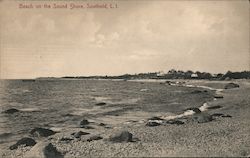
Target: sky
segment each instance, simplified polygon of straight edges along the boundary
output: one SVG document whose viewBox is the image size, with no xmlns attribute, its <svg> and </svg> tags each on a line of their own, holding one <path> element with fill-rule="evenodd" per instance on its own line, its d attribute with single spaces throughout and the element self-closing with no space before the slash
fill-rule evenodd
<svg viewBox="0 0 250 158">
<path fill-rule="evenodd" d="M 166 72 L 171 69 L 183 70 L 204 71 L 212 73 L 224 73 L 228 71 L 237 71 L 250 70 L 250 63 L 249 4 L 249 0 L 203 0 L 160 0 L 150 1 L 146 0 L 114 1 L 91 1 L 86 0 L 78 1 L 14 1 L 0 0 L 0 78 L 24 78 L 47 77 L 76 76 L 103 75 L 119 75 L 129 73 L 151 72 L 162 71 Z M 112 9 L 96 8 L 90 8 L 70 9 L 70 4 L 87 6 L 87 3 L 92 4 L 117 4 L 117 8 Z M 67 4 L 67 8 L 35 8 L 36 5 L 44 5 L 45 3 L 51 5 Z M 19 4 L 32 4 L 34 8 L 19 8 Z"/>
</svg>

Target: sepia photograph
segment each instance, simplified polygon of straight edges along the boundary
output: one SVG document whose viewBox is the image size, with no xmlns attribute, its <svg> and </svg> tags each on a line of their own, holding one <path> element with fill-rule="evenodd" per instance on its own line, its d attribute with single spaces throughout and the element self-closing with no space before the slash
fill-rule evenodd
<svg viewBox="0 0 250 158">
<path fill-rule="evenodd" d="M 250 157 L 250 0 L 0 0 L 0 158 L 72 158 L 95 157 Z"/>
</svg>

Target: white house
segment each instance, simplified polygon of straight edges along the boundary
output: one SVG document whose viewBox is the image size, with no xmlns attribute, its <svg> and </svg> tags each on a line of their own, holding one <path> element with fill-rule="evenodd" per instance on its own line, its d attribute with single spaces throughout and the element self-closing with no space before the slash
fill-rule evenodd
<svg viewBox="0 0 250 158">
<path fill-rule="evenodd" d="M 191 73 L 191 78 L 198 78 L 198 74 L 194 73 L 192 75 Z"/>
</svg>

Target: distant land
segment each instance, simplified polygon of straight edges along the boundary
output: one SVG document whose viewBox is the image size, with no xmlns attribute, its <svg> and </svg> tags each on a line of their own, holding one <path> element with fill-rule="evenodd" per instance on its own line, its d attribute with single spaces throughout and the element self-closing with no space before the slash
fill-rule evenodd
<svg viewBox="0 0 250 158">
<path fill-rule="evenodd" d="M 165 73 L 163 71 L 155 72 L 142 73 L 134 74 L 127 74 L 116 76 L 74 76 L 54 77 L 40 77 L 35 79 L 121 79 L 126 80 L 145 79 L 202 79 L 217 80 L 221 80 L 240 79 L 250 79 L 250 71 L 233 72 L 229 71 L 228 72 L 224 74 L 220 73 L 216 74 L 212 74 L 207 72 L 200 72 L 198 71 L 194 72 L 190 70 L 186 71 L 172 69 Z"/>
</svg>

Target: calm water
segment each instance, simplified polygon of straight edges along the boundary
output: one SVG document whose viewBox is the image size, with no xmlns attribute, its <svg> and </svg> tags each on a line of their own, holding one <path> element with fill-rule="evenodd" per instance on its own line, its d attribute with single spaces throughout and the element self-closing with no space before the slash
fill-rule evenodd
<svg viewBox="0 0 250 158">
<path fill-rule="evenodd" d="M 92 119 L 98 118 L 100 119 L 112 115 L 118 118 L 120 116 L 125 114 L 130 111 L 137 111 L 151 113 L 157 112 L 176 113 L 182 112 L 186 107 L 198 107 L 205 101 L 211 99 L 210 93 L 205 95 L 190 93 L 197 88 L 177 87 L 169 86 L 157 83 L 146 83 L 121 81 L 93 80 L 36 80 L 36 82 L 24 82 L 21 80 L 0 80 L 0 109 L 3 111 L 9 108 L 16 108 L 23 111 L 22 112 L 9 115 L 1 113 L 0 116 L 0 144 L 8 143 L 24 136 L 34 127 L 45 127 L 49 128 L 54 127 L 66 128 L 76 126 L 80 120 L 84 117 Z M 102 107 L 94 105 L 99 102 L 105 102 L 108 104 Z"/>
</svg>

